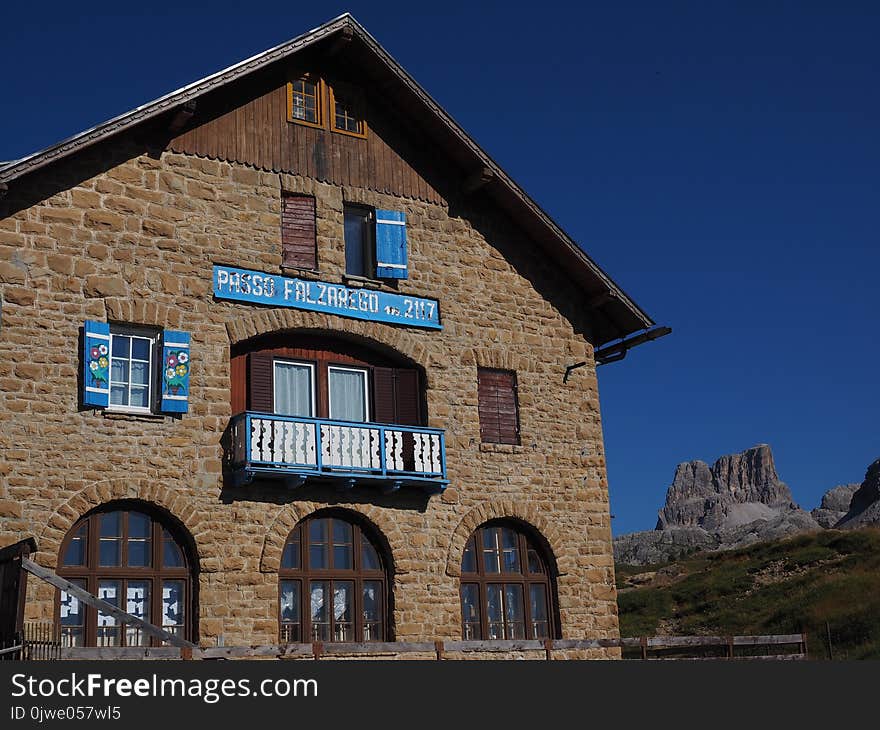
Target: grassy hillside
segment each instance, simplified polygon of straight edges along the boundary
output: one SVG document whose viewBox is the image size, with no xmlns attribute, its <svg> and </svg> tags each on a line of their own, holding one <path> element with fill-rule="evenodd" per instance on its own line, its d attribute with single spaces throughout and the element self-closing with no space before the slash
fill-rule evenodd
<svg viewBox="0 0 880 730">
<path fill-rule="evenodd" d="M 833 659 L 880 659 L 880 529 L 867 529 L 856 531 L 825 531 L 757 545 L 735 551 L 699 554 L 660 566 L 616 566 L 621 636 L 666 635 L 807 633 L 810 658 L 829 658 L 829 636 Z"/>
</svg>

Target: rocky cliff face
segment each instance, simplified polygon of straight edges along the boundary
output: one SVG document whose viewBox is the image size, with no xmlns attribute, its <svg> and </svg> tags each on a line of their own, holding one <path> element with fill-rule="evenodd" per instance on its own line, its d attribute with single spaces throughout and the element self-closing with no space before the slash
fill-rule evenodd
<svg viewBox="0 0 880 730">
<path fill-rule="evenodd" d="M 772 520 L 783 510 L 797 509 L 789 489 L 778 477 L 770 447 L 764 443 L 742 452 L 721 457 L 710 467 L 703 461 L 686 462 L 678 466 L 672 483 L 667 492 L 665 505 L 659 512 L 656 530 L 664 530 L 676 527 L 699 527 L 711 531 L 738 527 L 759 520 Z"/>
<path fill-rule="evenodd" d="M 654 531 L 634 533 L 614 538 L 614 558 L 621 563 L 644 564 L 664 561 L 696 549 L 731 549 L 763 540 L 774 539 L 799 532 L 820 529 L 819 524 L 806 512 L 793 502 L 790 489 L 779 479 L 769 445 L 761 444 L 743 452 L 721 457 L 711 467 L 703 461 L 686 462 L 678 465 Z"/>
<path fill-rule="evenodd" d="M 834 487 L 823 495 L 820 506 L 811 511 L 811 516 L 823 528 L 834 528 L 848 512 L 853 495 L 859 488 L 860 484 L 854 483 Z"/>
<path fill-rule="evenodd" d="M 835 527 L 845 529 L 880 525 L 880 458 L 869 466 L 864 480 L 858 489 L 854 492 L 847 512 Z"/>
</svg>

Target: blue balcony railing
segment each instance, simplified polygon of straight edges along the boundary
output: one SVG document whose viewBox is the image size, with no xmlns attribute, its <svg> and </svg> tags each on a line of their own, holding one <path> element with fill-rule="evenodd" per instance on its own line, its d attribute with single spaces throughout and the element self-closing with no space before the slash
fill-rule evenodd
<svg viewBox="0 0 880 730">
<path fill-rule="evenodd" d="M 352 422 L 245 412 L 234 417 L 231 422 L 231 444 L 229 459 L 234 482 L 239 485 L 249 483 L 256 475 L 285 479 L 291 486 L 297 486 L 311 478 L 332 479 L 341 488 L 351 487 L 360 482 L 379 482 L 385 491 L 392 491 L 402 486 L 419 486 L 430 492 L 441 492 L 447 485 L 444 431 L 440 429 L 371 423 Z"/>
</svg>

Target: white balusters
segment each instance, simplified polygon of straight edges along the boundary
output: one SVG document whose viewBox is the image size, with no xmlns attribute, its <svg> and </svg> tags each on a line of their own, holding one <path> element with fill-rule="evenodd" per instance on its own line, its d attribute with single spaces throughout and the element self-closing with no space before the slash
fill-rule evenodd
<svg viewBox="0 0 880 730">
<path fill-rule="evenodd" d="M 403 436 L 402 432 L 390 429 L 386 429 L 385 434 L 386 464 L 386 469 L 399 471 L 403 471 Z"/>
<path fill-rule="evenodd" d="M 250 415 L 234 424 L 232 438 L 232 455 L 235 464 L 252 462 L 283 467 L 317 467 L 320 447 L 322 470 L 350 470 L 376 473 L 382 469 L 383 459 L 387 473 L 402 472 L 425 476 L 443 475 L 442 451 L 443 443 L 442 433 L 413 431 L 374 427 L 370 424 L 333 424 L 302 420 L 296 418 L 260 417 Z M 409 454 L 409 440 L 412 439 L 412 455 Z M 247 436 L 251 439 L 249 453 L 247 447 Z"/>
<path fill-rule="evenodd" d="M 430 454 L 431 472 L 437 474 L 442 473 L 442 454 L 441 439 L 439 434 L 430 434 L 428 438 L 430 439 Z"/>
</svg>

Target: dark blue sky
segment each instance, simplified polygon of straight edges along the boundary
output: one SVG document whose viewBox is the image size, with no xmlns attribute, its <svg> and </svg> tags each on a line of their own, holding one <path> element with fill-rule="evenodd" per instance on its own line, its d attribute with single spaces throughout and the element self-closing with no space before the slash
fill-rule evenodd
<svg viewBox="0 0 880 730">
<path fill-rule="evenodd" d="M 614 534 L 652 528 L 677 462 L 697 458 L 708 460 L 763 442 L 772 445 L 780 474 L 807 510 L 834 484 L 861 480 L 868 463 L 880 455 L 880 338 L 877 334 L 880 201 L 880 3 L 782 2 L 446 3 L 423 9 L 411 2 L 353 2 L 343 5 L 278 2 L 151 2 L 127 10 L 125 2 L 3 3 L 0 20 L 4 67 L 0 80 L 0 160 L 21 157 L 315 27 L 349 10 L 512 176 L 660 323 L 674 327 L 672 336 L 633 350 L 624 361 L 599 368 Z"/>
</svg>

